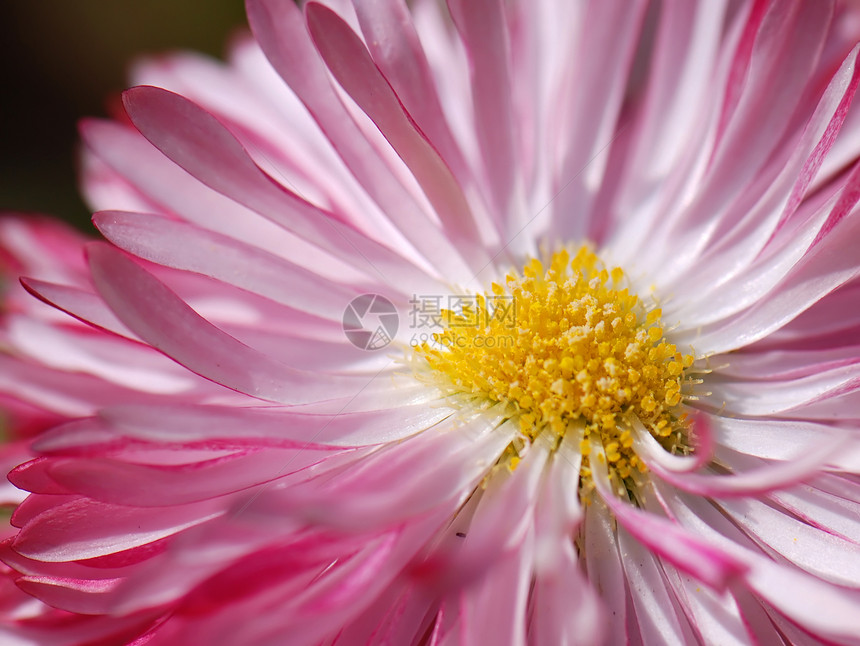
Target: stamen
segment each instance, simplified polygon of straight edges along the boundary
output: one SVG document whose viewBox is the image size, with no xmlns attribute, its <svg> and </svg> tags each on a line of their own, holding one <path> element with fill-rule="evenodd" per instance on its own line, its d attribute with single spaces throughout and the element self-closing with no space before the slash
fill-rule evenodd
<svg viewBox="0 0 860 646">
<path fill-rule="evenodd" d="M 644 463 L 635 455 L 628 419 L 635 416 L 668 451 L 687 452 L 687 421 L 679 409 L 694 356 L 682 353 L 665 338 L 660 308 L 647 306 L 629 290 L 624 272 L 619 266 L 608 270 L 592 250 L 583 245 L 573 256 L 566 248 L 552 255 L 546 268 L 538 259 L 531 259 L 520 273 L 508 274 L 504 285 L 493 283 L 489 293 L 481 294 L 459 311 L 443 311 L 444 330 L 433 335 L 433 341 L 415 349 L 437 377 L 436 382 L 448 394 L 475 396 L 508 405 L 512 417 L 517 417 L 524 437 L 531 442 L 547 428 L 561 438 L 573 419 L 585 425 L 584 438 L 580 444 L 585 475 L 592 438 L 601 441 L 610 471 L 625 481 L 634 469 L 645 472 Z"/>
</svg>

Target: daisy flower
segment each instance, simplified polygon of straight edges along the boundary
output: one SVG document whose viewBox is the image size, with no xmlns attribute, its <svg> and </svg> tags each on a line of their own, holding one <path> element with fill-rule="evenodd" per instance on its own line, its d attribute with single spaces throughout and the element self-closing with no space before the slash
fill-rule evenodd
<svg viewBox="0 0 860 646">
<path fill-rule="evenodd" d="M 248 644 L 860 644 L 860 453 L 856 425 L 860 415 L 860 258 L 860 115 L 851 106 L 860 79 L 857 12 L 848 4 L 794 0 L 727 2 L 416 0 L 246 1 L 253 38 L 237 38 L 226 65 L 186 53 L 140 63 L 117 120 L 84 122 L 83 185 L 105 243 L 62 238 L 52 276 L 36 263 L 55 240 L 32 225 L 11 221 L 31 236 L 19 248 L 26 289 L 72 318 L 32 303 L 2 323 L 5 396 L 64 421 L 34 441 L 35 459 L 13 469 L 8 479 L 29 494 L 12 515 L 17 534 L 0 543 L 0 555 L 17 587 L 40 605 L 29 614 L 7 615 L 7 631 L 23 643 Z"/>
</svg>

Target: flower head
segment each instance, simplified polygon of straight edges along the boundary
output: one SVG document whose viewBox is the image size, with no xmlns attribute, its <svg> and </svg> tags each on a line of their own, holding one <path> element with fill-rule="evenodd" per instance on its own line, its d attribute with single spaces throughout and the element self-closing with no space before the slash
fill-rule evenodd
<svg viewBox="0 0 860 646">
<path fill-rule="evenodd" d="M 30 494 L 11 518 L 19 532 L 0 547 L 19 589 L 45 603 L 11 630 L 68 643 L 361 644 L 749 643 L 858 642 L 858 365 L 858 115 L 851 105 L 859 81 L 856 13 L 849 6 L 820 2 L 503 2 L 496 0 L 307 2 L 247 0 L 253 37 L 236 41 L 228 65 L 183 55 L 141 64 L 123 100 L 129 123 L 84 122 L 84 188 L 106 240 L 86 245 L 87 272 L 69 259 L 54 276 L 24 278 L 26 288 L 76 321 L 32 307 L 3 322 L 4 361 L 12 367 L 1 391 L 66 421 L 35 441 L 36 458 L 12 470 L 10 480 Z M 67 241 L 62 252 L 73 260 L 81 242 Z"/>
</svg>

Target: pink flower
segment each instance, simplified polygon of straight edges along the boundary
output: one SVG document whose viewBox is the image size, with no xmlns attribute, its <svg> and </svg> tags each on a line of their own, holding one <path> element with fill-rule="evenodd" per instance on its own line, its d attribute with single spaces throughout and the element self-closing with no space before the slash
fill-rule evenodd
<svg viewBox="0 0 860 646">
<path fill-rule="evenodd" d="M 186 55 L 141 64 L 123 101 L 131 124 L 85 122 L 85 190 L 105 239 L 85 246 L 88 269 L 76 264 L 81 243 L 12 221 L 32 235 L 20 263 L 35 263 L 56 240 L 61 259 L 53 276 L 25 265 L 25 287 L 75 320 L 29 305 L 3 321 L 3 394 L 66 421 L 35 440 L 37 458 L 11 471 L 10 481 L 30 494 L 12 516 L 19 533 L 1 544 L 0 553 L 20 589 L 45 604 L 28 617 L 8 615 L 8 631 L 24 643 L 390 644 L 860 643 L 858 439 L 860 243 L 860 115 L 850 107 L 859 81 L 856 13 L 825 2 L 583 2 L 419 1 L 409 10 L 398 0 L 294 4 L 291 0 L 247 0 L 253 37 L 235 43 L 228 66 Z"/>
</svg>

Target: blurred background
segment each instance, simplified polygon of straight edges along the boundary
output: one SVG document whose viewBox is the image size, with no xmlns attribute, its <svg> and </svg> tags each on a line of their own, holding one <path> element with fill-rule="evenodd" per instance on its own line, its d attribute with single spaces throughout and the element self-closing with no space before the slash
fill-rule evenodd
<svg viewBox="0 0 860 646">
<path fill-rule="evenodd" d="M 108 106 L 126 86 L 126 69 L 136 57 L 178 49 L 193 49 L 220 57 L 231 34 L 246 26 L 243 0 L 41 0 L 31 1 L 4 2 L 0 32 L 0 210 L 36 211 L 58 216 L 86 231 L 91 231 L 88 211 L 78 195 L 76 171 L 77 121 L 83 116 L 106 116 Z"/>
</svg>

